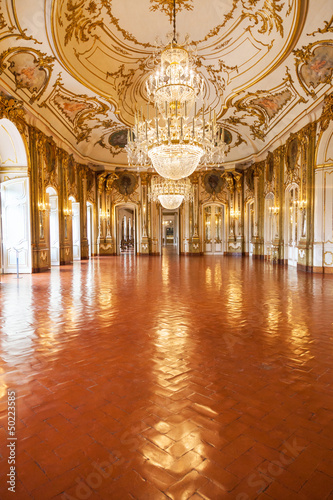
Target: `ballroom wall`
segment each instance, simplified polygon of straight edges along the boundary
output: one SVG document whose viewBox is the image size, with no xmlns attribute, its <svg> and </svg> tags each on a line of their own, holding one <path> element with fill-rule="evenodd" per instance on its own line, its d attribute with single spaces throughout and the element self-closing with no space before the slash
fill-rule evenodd
<svg viewBox="0 0 333 500">
<path fill-rule="evenodd" d="M 244 166 L 238 165 L 231 169 L 200 170 L 190 176 L 193 199 L 182 204 L 177 214 L 179 226 L 179 254 L 196 255 L 210 253 L 267 259 L 275 264 L 293 265 L 302 271 L 333 272 L 333 100 L 331 95 L 326 97 L 320 116 L 295 131 L 283 140 L 276 141 L 276 147 L 267 152 L 265 157 Z M 20 101 L 1 94 L 0 101 L 0 118 L 9 120 L 21 136 L 26 154 L 26 166 L 5 160 L 7 153 L 4 140 L 0 141 L 1 154 L 0 181 L 29 177 L 30 186 L 31 272 L 48 271 L 51 265 L 50 246 L 50 213 L 48 189 L 52 186 L 58 197 L 59 243 L 60 265 L 69 264 L 73 261 L 72 226 L 72 199 L 80 205 L 80 247 L 81 259 L 89 259 L 88 230 L 92 236 L 90 255 L 115 255 L 119 253 L 118 214 L 122 206 L 134 211 L 135 253 L 143 255 L 159 255 L 162 250 L 162 208 L 158 203 L 150 201 L 150 186 L 154 173 L 117 168 L 111 171 L 78 162 L 66 147 L 41 130 L 38 123 L 31 123 Z M 92 228 L 87 228 L 87 202 L 92 208 Z"/>
</svg>

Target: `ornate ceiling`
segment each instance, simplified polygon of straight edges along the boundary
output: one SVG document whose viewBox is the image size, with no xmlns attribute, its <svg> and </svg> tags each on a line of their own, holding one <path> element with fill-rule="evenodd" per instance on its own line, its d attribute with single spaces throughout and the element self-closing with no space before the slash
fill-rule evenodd
<svg viewBox="0 0 333 500">
<path fill-rule="evenodd" d="M 0 89 L 21 99 L 34 120 L 39 119 L 83 161 L 111 168 L 128 164 L 124 149 L 128 126 L 132 125 L 135 110 L 146 104 L 145 81 L 156 65 L 160 48 L 168 42 L 171 31 L 172 0 L 5 0 L 0 2 Z M 194 65 L 204 78 L 204 103 L 215 110 L 219 121 L 227 128 L 228 152 L 226 159 L 227 167 L 256 159 L 303 117 L 317 108 L 332 89 L 333 55 L 332 23 L 326 0 L 176 0 L 178 42 L 190 40 Z"/>
</svg>

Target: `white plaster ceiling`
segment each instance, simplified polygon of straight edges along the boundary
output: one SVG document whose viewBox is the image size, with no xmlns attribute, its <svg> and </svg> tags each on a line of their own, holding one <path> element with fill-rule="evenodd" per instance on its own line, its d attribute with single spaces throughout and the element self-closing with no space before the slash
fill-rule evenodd
<svg viewBox="0 0 333 500">
<path fill-rule="evenodd" d="M 172 0 L 18 0 L 2 0 L 0 8 L 0 88 L 22 99 L 29 113 L 47 124 L 51 134 L 64 141 L 80 160 L 111 168 L 128 165 L 123 143 L 128 126 L 132 125 L 134 111 L 146 102 L 145 81 L 156 65 L 156 54 L 167 41 L 172 29 L 171 18 Z M 192 43 L 192 54 L 196 69 L 205 77 L 204 102 L 215 110 L 219 120 L 230 132 L 231 141 L 226 160 L 227 166 L 256 159 L 260 154 L 274 147 L 274 142 L 319 104 L 332 89 L 333 53 L 332 22 L 326 0 L 176 0 L 178 41 L 182 43 L 187 36 Z"/>
</svg>

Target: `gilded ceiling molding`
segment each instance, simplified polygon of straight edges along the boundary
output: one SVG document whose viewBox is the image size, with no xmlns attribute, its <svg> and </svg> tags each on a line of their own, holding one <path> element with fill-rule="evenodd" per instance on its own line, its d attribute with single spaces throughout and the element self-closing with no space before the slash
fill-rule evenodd
<svg viewBox="0 0 333 500">
<path fill-rule="evenodd" d="M 104 8 L 109 18 L 109 22 L 116 27 L 119 32 L 123 35 L 124 39 L 145 47 L 151 47 L 151 44 L 147 43 L 139 43 L 133 35 L 120 27 L 119 20 L 112 13 L 112 0 L 107 1 L 103 0 L 80 0 L 76 3 L 71 0 L 67 0 L 65 15 L 67 22 L 65 40 L 64 39 L 65 46 L 71 41 L 74 36 L 78 43 L 89 41 L 90 36 L 96 37 L 98 36 L 95 32 L 98 27 L 105 31 L 105 23 L 102 14 Z M 58 21 L 61 27 L 64 25 L 64 20 L 58 13 Z"/>
<path fill-rule="evenodd" d="M 154 48 L 154 45 L 148 42 L 144 43 L 138 41 L 134 35 L 120 26 L 119 21 L 112 13 L 112 0 L 107 1 L 103 0 L 79 0 L 76 4 L 72 0 L 68 0 L 64 12 L 67 23 L 65 30 L 65 37 L 64 42 L 66 47 L 74 37 L 78 43 L 89 41 L 91 36 L 98 37 L 96 30 L 99 28 L 106 31 L 106 27 L 109 23 L 116 27 L 126 41 L 131 42 L 144 48 Z M 201 40 L 192 41 L 193 43 L 198 44 L 218 35 L 221 30 L 232 17 L 239 3 L 244 7 L 241 14 L 241 20 L 252 15 L 256 22 L 262 21 L 262 30 L 266 25 L 270 27 L 269 14 L 275 18 L 278 9 L 269 6 L 268 0 L 250 0 L 257 5 L 258 3 L 263 1 L 264 7 L 255 12 L 258 9 L 249 10 L 246 4 L 246 0 L 234 0 L 229 12 L 223 14 L 223 21 L 209 31 L 205 37 Z M 166 13 L 169 17 L 170 0 L 150 0 L 155 3 L 151 6 L 150 10 L 159 10 Z M 187 10 L 193 10 L 186 7 L 191 0 L 178 0 L 178 9 L 183 6 Z M 57 19 L 61 27 L 65 25 L 64 20 L 58 9 Z M 103 9 L 107 13 L 109 20 L 105 22 L 103 16 Z M 273 0 L 274 4 L 281 0 Z"/>
<path fill-rule="evenodd" d="M 333 41 L 317 41 L 307 45 L 293 51 L 295 58 L 296 73 L 300 84 L 306 93 L 313 98 L 317 98 L 317 92 L 315 91 L 321 84 L 321 87 L 331 84 L 333 69 Z"/>
<path fill-rule="evenodd" d="M 85 94 L 76 94 L 66 89 L 61 80 L 61 76 L 59 76 L 54 85 L 51 94 L 38 106 L 48 108 L 60 119 L 76 138 L 77 143 L 90 140 L 92 130 L 100 126 L 100 122 L 97 115 L 107 116 L 110 107 L 95 97 L 90 97 Z"/>
<path fill-rule="evenodd" d="M 0 11 L 0 32 L 6 25 L 6 24 L 4 16 L 2 12 L 1 11 L 1 10 Z M 0 9 L 1 9 L 1 4 L 0 5 Z"/>
<path fill-rule="evenodd" d="M 41 98 L 47 87 L 51 76 L 55 58 L 44 53 L 36 49 L 21 47 L 14 47 L 6 50 L 0 54 L 0 74 L 6 70 L 13 75 L 15 84 L 15 90 L 22 89 L 27 89 L 30 94 L 30 102 L 32 103 Z"/>
<path fill-rule="evenodd" d="M 315 34 L 320 33 L 320 34 L 329 33 L 333 32 L 333 14 L 330 20 L 331 21 L 324 21 L 324 27 L 322 28 L 320 28 L 313 32 L 307 35 L 310 36 L 315 36 Z"/>
<path fill-rule="evenodd" d="M 22 133 L 24 132 L 26 126 L 25 117 L 25 111 L 23 106 L 23 102 L 16 99 L 10 96 L 8 96 L 0 92 L 0 119 L 5 118 L 11 121 L 17 126 L 18 130 Z"/>
<path fill-rule="evenodd" d="M 300 96 L 293 84 L 294 83 L 287 67 L 286 70 L 286 76 L 280 85 L 268 90 L 259 90 L 255 92 L 250 92 L 240 99 L 239 99 L 232 105 L 235 107 L 234 114 L 242 112 L 241 116 L 234 116 L 230 117 L 225 121 L 235 124 L 241 124 L 250 128 L 252 137 L 264 141 L 267 134 L 290 110 L 298 104 L 306 102 L 305 98 Z"/>
<path fill-rule="evenodd" d="M 135 73 L 136 73 L 134 69 L 130 69 L 126 75 L 124 71 L 126 65 L 122 64 L 117 71 L 113 72 L 106 72 L 106 79 L 112 79 L 113 86 L 116 91 L 118 98 L 124 97 L 129 86 L 133 84 L 133 80 Z M 138 59 L 137 62 L 143 61 Z"/>
<path fill-rule="evenodd" d="M 18 17 L 16 12 L 15 3 L 13 0 L 1 0 L 0 5 L 0 41 L 10 37 L 14 37 L 17 40 L 21 39 L 34 42 L 34 44 L 43 44 L 32 36 L 28 36 L 26 32 L 28 29 L 22 29 L 18 20 Z"/>
<path fill-rule="evenodd" d="M 261 25 L 260 29 L 257 31 L 262 34 L 266 33 L 271 34 L 274 27 L 283 39 L 284 34 L 283 25 L 283 20 L 280 14 L 284 6 L 284 3 L 280 3 L 282 0 L 265 0 L 263 3 L 262 8 L 258 8 L 259 0 L 253 0 L 250 2 L 245 1 L 247 0 L 242 0 L 243 10 L 241 17 L 241 19 L 248 18 L 254 21 L 255 25 Z M 248 5 L 248 4 L 250 3 L 251 7 L 251 12 Z"/>
</svg>

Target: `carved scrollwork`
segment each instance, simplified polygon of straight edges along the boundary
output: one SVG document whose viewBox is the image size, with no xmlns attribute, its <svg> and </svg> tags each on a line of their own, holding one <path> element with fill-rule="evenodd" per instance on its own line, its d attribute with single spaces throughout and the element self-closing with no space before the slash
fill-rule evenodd
<svg viewBox="0 0 333 500">
<path fill-rule="evenodd" d="M 330 20 L 331 21 L 324 21 L 324 26 L 323 28 L 319 28 L 315 31 L 307 35 L 309 36 L 313 36 L 317 33 L 321 33 L 321 34 L 333 32 L 333 14 Z"/>
<path fill-rule="evenodd" d="M 321 131 L 323 132 L 327 129 L 329 125 L 331 120 L 333 120 L 333 93 L 331 93 L 331 94 L 325 97 L 324 104 L 322 110 L 321 116 L 319 122 Z"/>
<path fill-rule="evenodd" d="M 25 128 L 25 111 L 23 106 L 23 102 L 16 99 L 10 96 L 5 95 L 4 93 L 0 92 L 0 118 L 6 118 L 9 120 L 14 122 L 20 132 L 23 133 Z"/>
</svg>

